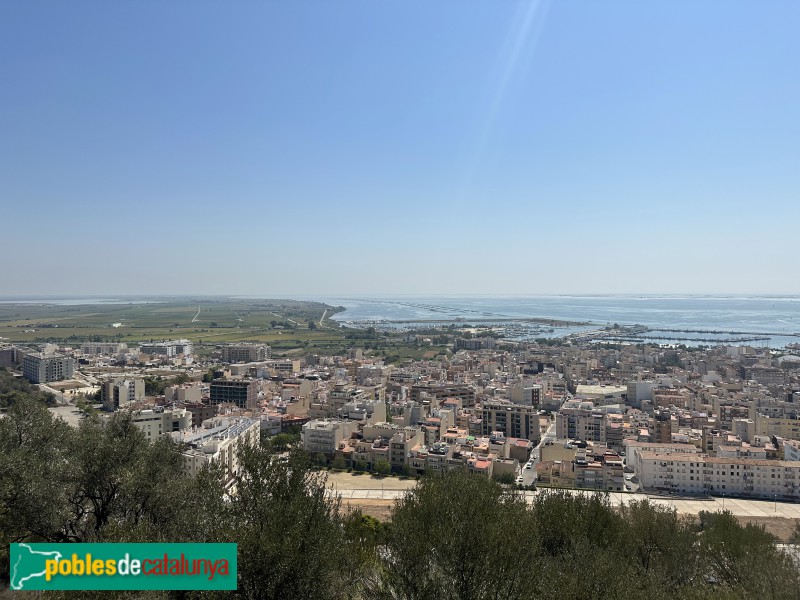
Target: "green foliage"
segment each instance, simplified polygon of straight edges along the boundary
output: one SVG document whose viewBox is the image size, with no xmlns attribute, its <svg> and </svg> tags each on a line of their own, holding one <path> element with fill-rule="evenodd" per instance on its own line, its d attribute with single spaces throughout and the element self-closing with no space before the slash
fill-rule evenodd
<svg viewBox="0 0 800 600">
<path fill-rule="evenodd" d="M 238 471 L 224 481 L 222 466 L 208 467 L 195 476 L 185 476 L 180 448 L 167 437 L 149 443 L 127 415 L 118 413 L 110 419 L 86 418 L 76 430 L 53 416 L 40 401 L 23 392 L 0 421 L 0 577 L 8 579 L 8 544 L 23 541 L 83 541 L 126 542 L 233 541 L 239 543 L 239 596 L 244 598 L 485 599 L 627 599 L 796 598 L 800 583 L 800 570 L 762 527 L 741 524 L 729 513 L 701 513 L 699 523 L 679 517 L 674 510 L 641 501 L 614 508 L 606 496 L 541 491 L 529 504 L 522 495 L 485 478 L 459 471 L 425 478 L 397 503 L 387 524 L 357 512 L 341 514 L 339 499 L 326 493 L 326 472 L 311 469 L 314 458 L 288 444 L 279 453 L 275 438 L 263 446 L 241 446 Z M 376 461 L 375 470 L 387 471 L 386 461 Z M 341 455 L 334 460 L 335 468 L 347 466 Z M 355 467 L 365 470 L 368 464 L 360 460 Z M 793 538 L 800 541 L 800 526 Z"/>
<path fill-rule="evenodd" d="M 72 431 L 63 421 L 54 419 L 48 410 L 37 400 L 25 394 L 13 403 L 5 417 L 0 419 L 0 577 L 8 579 L 8 544 L 24 541 L 48 541 L 56 538 L 69 514 L 70 486 L 61 465 L 69 450 Z"/>
<path fill-rule="evenodd" d="M 31 384 L 23 378 L 15 376 L 4 368 L 0 368 L 0 408 L 10 407 L 16 402 L 26 397 L 31 398 L 50 405 L 55 404 L 55 397 L 52 393 L 44 392 L 40 392 L 37 387 Z"/>
<path fill-rule="evenodd" d="M 185 373 L 181 373 L 174 377 L 175 378 L 166 379 L 161 376 L 144 376 L 145 388 L 145 394 L 149 396 L 159 396 L 164 395 L 166 387 L 188 383 L 190 380 L 189 376 Z"/>
<path fill-rule="evenodd" d="M 374 469 L 376 473 L 383 475 L 388 475 L 391 471 L 391 466 L 389 462 L 382 459 L 380 459 L 375 462 Z"/>
<path fill-rule="evenodd" d="M 534 524 L 521 497 L 506 493 L 494 482 L 460 472 L 454 472 L 441 476 L 424 477 L 416 488 L 401 500 L 394 511 L 383 560 L 383 576 L 370 593 L 380 598 L 451 599 L 504 598 L 522 597 L 530 590 L 536 571 L 530 567 L 527 549 L 535 538 Z"/>
<path fill-rule="evenodd" d="M 729 511 L 717 513 L 700 513 L 701 532 L 699 552 L 705 578 L 716 582 L 719 588 L 735 593 L 747 592 L 747 597 L 796 598 L 800 586 L 800 572 L 789 556 L 776 548 L 774 544 L 774 537 L 761 526 L 750 524 L 743 527 Z"/>
<path fill-rule="evenodd" d="M 339 568 L 346 563 L 343 530 L 340 526 L 339 504 L 325 494 L 325 478 L 322 472 L 310 472 L 308 457 L 300 451 L 291 452 L 287 461 L 277 460 L 268 448 L 244 447 L 240 456 L 241 470 L 234 483 L 238 493 L 231 498 L 230 511 L 232 521 L 231 538 L 239 544 L 239 595 L 245 598 L 271 599 L 340 598 L 346 593 Z"/>
<path fill-rule="evenodd" d="M 300 434 L 288 433 L 280 433 L 270 437 L 266 438 L 266 442 L 274 452 L 285 452 L 300 442 Z"/>
<path fill-rule="evenodd" d="M 511 485 L 515 484 L 515 478 L 513 474 L 509 473 L 504 473 L 500 475 L 493 475 L 493 480 L 500 484 Z"/>
<path fill-rule="evenodd" d="M 347 469 L 347 463 L 342 455 L 337 455 L 333 460 L 331 464 L 332 468 L 339 470 L 343 470 Z"/>
</svg>

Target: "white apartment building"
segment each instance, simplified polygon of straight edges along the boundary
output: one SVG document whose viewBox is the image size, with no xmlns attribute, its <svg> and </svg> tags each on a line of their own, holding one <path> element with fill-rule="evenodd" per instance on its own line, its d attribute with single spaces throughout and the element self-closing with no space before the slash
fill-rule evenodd
<svg viewBox="0 0 800 600">
<path fill-rule="evenodd" d="M 133 424 L 143 431 L 149 442 L 160 436 L 167 433 L 188 431 L 191 427 L 192 421 L 192 414 L 184 408 L 169 408 L 157 407 L 154 409 L 146 409 L 132 412 L 132 420 Z"/>
<path fill-rule="evenodd" d="M 128 378 L 118 377 L 103 382 L 100 387 L 101 395 L 101 400 L 104 410 L 112 412 L 122 407 L 125 407 L 145 397 L 145 381 L 141 378 Z"/>
<path fill-rule="evenodd" d="M 260 420 L 251 418 L 220 416 L 204 421 L 201 428 L 193 431 L 176 432 L 171 434 L 176 441 L 186 446 L 183 452 L 184 466 L 188 474 L 195 475 L 205 466 L 212 463 L 220 465 L 224 468 L 223 480 L 229 485 L 240 469 L 239 450 L 245 444 L 257 445 L 260 441 Z"/>
<path fill-rule="evenodd" d="M 681 453 L 665 454 L 654 452 L 640 452 L 636 465 L 636 471 L 642 490 L 668 492 L 690 495 L 727 495 L 731 496 L 770 499 L 800 499 L 800 462 L 794 461 L 764 460 L 724 457 L 713 457 Z"/>
<path fill-rule="evenodd" d="M 189 340 L 184 339 L 180 340 L 174 340 L 151 343 L 141 344 L 140 348 L 140 352 L 148 355 L 155 356 L 175 357 L 181 354 L 188 357 L 192 354 L 192 344 Z"/>
<path fill-rule="evenodd" d="M 800 461 L 800 441 L 792 440 L 785 440 L 783 446 L 784 456 L 784 460 L 789 461 Z"/>
<path fill-rule="evenodd" d="M 82 345 L 81 349 L 84 354 L 91 355 L 113 355 L 118 354 L 127 350 L 127 345 L 123 343 L 95 342 L 87 342 Z"/>
<path fill-rule="evenodd" d="M 45 383 L 63 380 L 73 378 L 75 362 L 73 358 L 63 355 L 58 354 L 36 353 L 29 353 L 23 359 L 23 374 L 26 379 L 32 383 L 37 384 Z"/>
<path fill-rule="evenodd" d="M 181 385 L 169 386 L 165 389 L 165 401 L 169 403 L 202 402 L 202 387 L 200 383 L 193 383 Z"/>
<path fill-rule="evenodd" d="M 310 453 L 319 453 L 331 455 L 339 448 L 339 443 L 348 438 L 357 428 L 359 422 L 346 420 L 338 420 L 316 419 L 304 424 L 301 431 L 301 439 L 304 450 Z"/>
</svg>

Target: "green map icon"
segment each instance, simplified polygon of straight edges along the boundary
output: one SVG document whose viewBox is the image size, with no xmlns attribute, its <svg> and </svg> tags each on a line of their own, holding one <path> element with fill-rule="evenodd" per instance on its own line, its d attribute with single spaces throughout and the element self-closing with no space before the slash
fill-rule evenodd
<svg viewBox="0 0 800 600">
<path fill-rule="evenodd" d="M 62 557 L 61 553 L 54 551 L 40 551 L 34 550 L 30 545 L 23 543 L 11 545 L 10 586 L 12 590 L 24 590 L 27 582 L 32 579 L 45 577 L 45 565 L 47 560 L 58 560 Z"/>
</svg>

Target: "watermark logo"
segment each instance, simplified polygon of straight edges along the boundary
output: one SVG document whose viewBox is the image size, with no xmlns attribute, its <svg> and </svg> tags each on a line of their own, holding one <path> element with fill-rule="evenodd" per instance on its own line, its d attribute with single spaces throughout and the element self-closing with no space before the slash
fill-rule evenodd
<svg viewBox="0 0 800 600">
<path fill-rule="evenodd" d="M 14 590 L 235 590 L 237 582 L 237 544 L 170 543 L 162 544 L 138 543 L 124 544 L 87 543 L 75 544 L 22 543 L 10 545 L 10 587 Z"/>
</svg>

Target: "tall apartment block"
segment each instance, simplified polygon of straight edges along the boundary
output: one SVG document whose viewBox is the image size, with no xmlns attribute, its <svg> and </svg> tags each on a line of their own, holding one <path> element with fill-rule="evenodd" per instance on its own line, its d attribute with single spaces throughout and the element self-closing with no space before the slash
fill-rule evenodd
<svg viewBox="0 0 800 600">
<path fill-rule="evenodd" d="M 23 363 L 23 375 L 29 381 L 36 384 L 57 381 L 72 378 L 74 371 L 75 362 L 73 358 L 57 354 L 32 353 L 25 356 Z"/>
<path fill-rule="evenodd" d="M 210 405 L 216 405 L 227 403 L 233 404 L 240 408 L 252 409 L 257 408 L 258 396 L 258 385 L 257 381 L 248 379 L 214 379 L 211 384 L 210 389 Z"/>
</svg>

